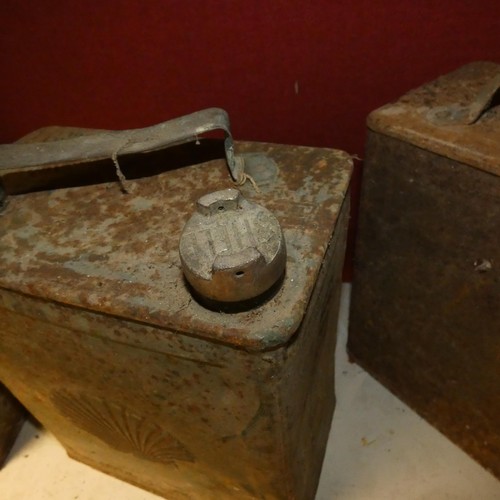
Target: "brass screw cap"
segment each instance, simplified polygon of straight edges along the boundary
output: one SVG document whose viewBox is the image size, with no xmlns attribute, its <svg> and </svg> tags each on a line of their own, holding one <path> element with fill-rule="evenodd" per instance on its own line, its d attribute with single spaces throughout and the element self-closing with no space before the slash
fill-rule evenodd
<svg viewBox="0 0 500 500">
<path fill-rule="evenodd" d="M 286 248 L 283 234 L 278 221 L 266 208 L 245 199 L 237 189 L 228 189 L 204 195 L 197 202 L 196 211 L 184 227 L 179 246 L 180 257 L 185 277 L 194 289 L 204 298 L 221 302 L 238 302 L 254 298 L 262 294 L 278 281 L 284 272 L 286 260 Z"/>
</svg>

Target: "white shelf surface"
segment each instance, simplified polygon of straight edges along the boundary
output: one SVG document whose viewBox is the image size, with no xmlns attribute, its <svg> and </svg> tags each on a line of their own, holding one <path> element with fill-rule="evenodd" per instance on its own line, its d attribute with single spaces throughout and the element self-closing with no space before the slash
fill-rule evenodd
<svg viewBox="0 0 500 500">
<path fill-rule="evenodd" d="M 316 500 L 500 500 L 500 482 L 390 393 L 358 366 L 348 362 L 345 350 L 350 290 L 349 285 L 343 285 L 336 358 L 337 379 L 336 383 L 337 403 Z M 6 463 L 0 474 L 0 500 L 152 500 L 158 497 L 68 458 L 61 446 L 50 433 L 28 421 L 24 426 Z"/>
</svg>

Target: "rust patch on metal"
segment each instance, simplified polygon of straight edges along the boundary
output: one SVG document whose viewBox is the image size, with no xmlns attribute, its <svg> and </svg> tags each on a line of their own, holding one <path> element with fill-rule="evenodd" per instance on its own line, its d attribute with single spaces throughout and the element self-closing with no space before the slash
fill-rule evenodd
<svg viewBox="0 0 500 500">
<path fill-rule="evenodd" d="M 335 224 L 338 211 L 346 192 L 351 170 L 351 161 L 348 156 L 332 150 L 257 144 L 238 144 L 239 152 L 259 151 L 267 154 L 280 166 L 276 181 L 257 194 L 250 185 L 240 189 L 245 196 L 269 209 L 280 221 L 288 246 L 287 273 L 282 290 L 258 311 L 227 315 L 209 311 L 193 301 L 183 279 L 177 248 L 182 228 L 191 214 L 197 199 L 208 192 L 232 186 L 224 160 L 216 160 L 133 181 L 133 194 L 122 194 L 117 183 L 109 183 L 13 196 L 2 216 L 0 235 L 0 286 L 46 299 L 177 330 L 252 349 L 265 349 L 287 342 L 299 325 L 326 248 L 325 243 Z"/>
<path fill-rule="evenodd" d="M 413 144 L 422 148 L 496 175 L 500 175 L 500 142 L 498 138 L 498 122 L 500 118 L 499 94 L 500 90 L 500 65 L 488 62 L 472 63 L 441 77 L 406 94 L 396 102 L 382 107 L 371 113 L 368 118 L 368 125 L 370 129 Z"/>
</svg>

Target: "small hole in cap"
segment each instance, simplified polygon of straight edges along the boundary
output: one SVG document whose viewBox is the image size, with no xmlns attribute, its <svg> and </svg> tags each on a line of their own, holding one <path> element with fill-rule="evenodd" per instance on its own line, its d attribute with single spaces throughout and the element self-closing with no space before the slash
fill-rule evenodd
<svg viewBox="0 0 500 500">
<path fill-rule="evenodd" d="M 244 275 L 244 271 L 240 271 L 242 270 L 235 272 L 235 276 L 238 277 L 242 277 Z"/>
</svg>

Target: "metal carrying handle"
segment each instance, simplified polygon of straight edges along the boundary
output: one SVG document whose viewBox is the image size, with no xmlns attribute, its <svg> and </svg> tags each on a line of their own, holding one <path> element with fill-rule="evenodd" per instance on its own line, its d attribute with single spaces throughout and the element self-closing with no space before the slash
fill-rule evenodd
<svg viewBox="0 0 500 500">
<path fill-rule="evenodd" d="M 485 112 L 490 108 L 500 88 L 500 74 L 495 77 L 482 88 L 474 101 L 469 107 L 469 111 L 465 121 L 464 119 L 465 124 L 474 124 L 481 116 Z"/>
<path fill-rule="evenodd" d="M 225 134 L 224 146 L 227 164 L 232 178 L 238 185 L 245 182 L 244 164 L 243 159 L 235 156 L 233 139 L 230 130 L 230 124 L 227 112 L 219 108 L 209 108 L 146 128 L 117 131 L 108 131 L 50 142 L 0 145 L 0 177 L 4 174 L 50 167 L 59 168 L 69 164 L 77 164 L 106 159 L 115 159 L 119 155 L 135 153 L 145 153 L 196 140 L 204 133 L 215 130 L 223 130 Z M 0 185 L 0 200 L 2 194 Z"/>
<path fill-rule="evenodd" d="M 500 74 L 498 74 L 484 85 L 479 91 L 472 102 L 467 105 L 462 105 L 454 104 L 447 106 L 436 108 L 430 112 L 429 117 L 435 123 L 441 125 L 471 125 L 478 121 L 483 114 L 490 109 L 495 102 L 500 89 Z"/>
</svg>

